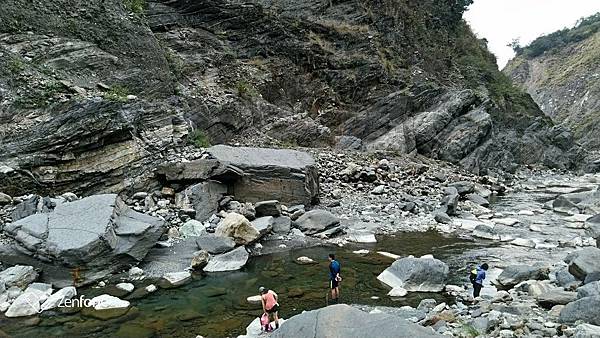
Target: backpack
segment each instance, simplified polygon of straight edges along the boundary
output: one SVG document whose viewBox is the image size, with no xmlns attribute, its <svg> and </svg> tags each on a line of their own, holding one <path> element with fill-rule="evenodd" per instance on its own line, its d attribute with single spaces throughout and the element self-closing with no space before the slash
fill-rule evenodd
<svg viewBox="0 0 600 338">
<path fill-rule="evenodd" d="M 469 281 L 470 279 L 471 283 L 474 283 L 476 281 L 477 277 L 477 269 L 475 268 L 472 269 L 471 270 L 469 276 Z"/>
<path fill-rule="evenodd" d="M 260 317 L 261 329 L 264 332 L 270 332 L 272 328 L 271 327 L 269 320 L 269 317 L 267 313 L 265 313 Z"/>
</svg>

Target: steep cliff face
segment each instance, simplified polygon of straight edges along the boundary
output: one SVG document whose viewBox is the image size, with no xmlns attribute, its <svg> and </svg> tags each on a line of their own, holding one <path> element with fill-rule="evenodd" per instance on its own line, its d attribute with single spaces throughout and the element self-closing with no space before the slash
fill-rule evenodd
<svg viewBox="0 0 600 338">
<path fill-rule="evenodd" d="M 189 127 L 200 131 L 193 134 L 217 143 L 233 140 L 267 139 L 303 146 L 334 146 L 415 152 L 454 162 L 479 172 L 492 168 L 512 170 L 519 164 L 540 163 L 559 168 L 574 168 L 582 155 L 566 130 L 554 126 L 527 95 L 517 89 L 495 68 L 495 61 L 483 42 L 476 39 L 461 18 L 468 1 L 313 0 L 309 1 L 285 0 L 224 1 L 208 0 L 136 0 L 80 1 L 52 0 L 39 3 L 11 0 L 4 3 L 0 18 L 0 190 L 17 193 L 29 190 L 71 190 L 82 193 L 124 190 L 153 175 L 155 166 L 166 156 L 177 152 Z"/>
<path fill-rule="evenodd" d="M 582 21 L 579 25 L 572 29 L 560 31 L 538 39 L 529 46 L 519 50 L 518 56 L 509 62 L 504 71 L 516 83 L 529 93 L 545 113 L 549 116 L 558 124 L 563 124 L 571 129 L 576 139 L 585 147 L 589 149 L 600 150 L 600 13 Z"/>
</svg>

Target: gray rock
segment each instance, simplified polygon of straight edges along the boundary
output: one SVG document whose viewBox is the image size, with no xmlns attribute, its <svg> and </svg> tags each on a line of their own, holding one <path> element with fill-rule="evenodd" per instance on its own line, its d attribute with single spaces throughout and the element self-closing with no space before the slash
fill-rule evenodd
<svg viewBox="0 0 600 338">
<path fill-rule="evenodd" d="M 589 283 L 578 288 L 577 291 L 577 298 L 594 297 L 600 297 L 600 281 L 596 281 Z"/>
<path fill-rule="evenodd" d="M 580 281 L 568 271 L 568 267 L 565 267 L 558 270 L 555 273 L 556 281 L 558 285 L 564 288 L 569 288 L 580 283 Z"/>
<path fill-rule="evenodd" d="M 343 135 L 341 136 L 336 138 L 337 142 L 335 147 L 338 149 L 347 150 L 359 150 L 361 149 L 363 145 L 362 140 L 356 137 L 352 136 Z"/>
<path fill-rule="evenodd" d="M 204 250 L 212 254 L 219 254 L 227 252 L 231 250 L 235 247 L 235 243 L 232 238 L 219 236 L 207 233 L 200 237 L 196 238 L 196 242 L 199 249 Z"/>
<path fill-rule="evenodd" d="M 6 269 L 0 272 L 0 278 L 4 283 L 4 287 L 7 289 L 14 286 L 24 289 L 31 283 L 37 279 L 38 274 L 32 266 L 27 266 L 17 265 Z"/>
<path fill-rule="evenodd" d="M 41 294 L 36 292 L 26 292 L 17 297 L 12 303 L 4 315 L 9 318 L 37 315 L 40 309 L 40 300 Z"/>
<path fill-rule="evenodd" d="M 468 200 L 469 200 L 475 203 L 476 204 L 486 207 L 489 206 L 489 201 L 485 198 L 477 194 L 472 193 L 467 195 Z"/>
<path fill-rule="evenodd" d="M 224 254 L 212 257 L 208 264 L 204 269 L 204 271 L 209 272 L 232 271 L 241 269 L 247 262 L 249 255 L 244 246 L 241 246 L 236 249 Z"/>
<path fill-rule="evenodd" d="M 576 251 L 570 254 L 565 258 L 565 262 L 569 265 L 569 272 L 574 276 L 580 280 L 585 281 L 588 274 L 600 273 L 600 248 L 587 247 L 581 250 Z"/>
<path fill-rule="evenodd" d="M 370 314 L 344 304 L 340 304 L 305 312 L 288 319 L 279 329 L 270 334 L 272 338 L 281 338 L 285 337 L 304 338 L 322 337 L 335 338 L 358 338 L 373 337 L 375 327 L 377 338 L 420 337 L 442 337 L 431 330 L 408 322 L 395 316 L 383 313 Z"/>
<path fill-rule="evenodd" d="M 38 213 L 46 213 L 51 211 L 56 205 L 50 198 L 38 196 L 36 195 L 18 204 L 11 214 L 11 218 L 13 222 Z"/>
<path fill-rule="evenodd" d="M 548 292 L 543 293 L 537 297 L 537 302 L 543 307 L 549 309 L 556 305 L 565 305 L 577 299 L 577 293 L 573 292 L 565 291 L 560 289 L 556 289 Z"/>
<path fill-rule="evenodd" d="M 127 265 L 133 265 L 142 260 L 164 232 L 164 221 L 132 210 L 114 194 L 93 195 L 73 202 L 58 204 L 52 212 L 35 214 L 10 224 L 7 228 L 7 233 L 16 239 L 15 250 L 0 249 L 0 258 L 10 262 L 27 262 L 45 272 L 45 278 L 57 286 L 71 285 L 73 281 L 73 269 L 85 269 L 85 273 L 79 274 L 78 285 L 89 284 Z M 35 237 L 35 241 L 28 240 Z"/>
<path fill-rule="evenodd" d="M 600 326 L 598 326 L 587 324 L 578 324 L 575 329 L 575 333 L 572 338 L 600 338 Z"/>
<path fill-rule="evenodd" d="M 499 240 L 500 238 L 500 234 L 496 231 L 494 227 L 484 224 L 478 224 L 473 231 L 473 236 L 475 237 L 492 240 Z"/>
<path fill-rule="evenodd" d="M 261 236 L 263 236 L 271 232 L 273 228 L 274 222 L 274 217 L 272 216 L 263 216 L 252 221 L 251 223 L 259 232 Z"/>
<path fill-rule="evenodd" d="M 162 278 L 165 284 L 163 284 L 164 287 L 171 288 L 178 287 L 184 285 L 192 281 L 192 276 L 190 272 L 186 271 L 182 271 L 180 272 L 173 272 L 164 274 Z"/>
<path fill-rule="evenodd" d="M 417 258 L 409 256 L 397 260 L 376 278 L 392 288 L 400 287 L 405 289 L 410 292 L 441 292 L 444 288 L 448 280 L 449 268 L 444 262 L 433 258 Z"/>
<path fill-rule="evenodd" d="M 276 217 L 273 221 L 273 232 L 280 234 L 287 234 L 291 231 L 291 227 L 292 221 L 290 217 L 284 216 L 279 216 L 281 217 Z"/>
<path fill-rule="evenodd" d="M 432 310 L 437 304 L 436 300 L 434 299 L 422 299 L 417 307 L 417 310 L 428 312 Z"/>
<path fill-rule="evenodd" d="M 271 200 L 269 201 L 263 201 L 256 203 L 254 207 L 256 211 L 256 215 L 259 217 L 264 216 L 272 216 L 276 217 L 281 215 L 281 204 L 276 200 Z"/>
<path fill-rule="evenodd" d="M 315 209 L 305 213 L 301 216 L 293 223 L 294 227 L 298 228 L 304 233 L 309 235 L 313 235 L 320 232 L 324 231 L 339 225 L 340 222 L 338 218 L 328 211 L 319 209 Z"/>
<path fill-rule="evenodd" d="M 548 279 L 549 268 L 542 266 L 518 265 L 512 265 L 507 267 L 506 267 L 498 277 L 497 282 L 498 289 L 499 288 L 507 290 L 524 281 L 533 280 L 543 280 Z"/>
<path fill-rule="evenodd" d="M 600 316 L 598 315 L 600 312 L 600 297 L 585 297 L 587 298 L 582 298 L 568 304 L 561 310 L 559 318 L 560 322 L 565 323 L 573 323 L 579 320 L 594 325 L 600 325 Z"/>
<path fill-rule="evenodd" d="M 456 216 L 457 214 L 458 203 L 459 199 L 459 195 L 457 194 L 447 194 L 442 198 L 441 203 L 446 209 L 446 213 L 451 216 Z M 451 188 L 455 190 L 457 189 Z"/>
<path fill-rule="evenodd" d="M 458 181 L 460 182 L 456 182 L 449 184 L 449 187 L 455 187 L 459 195 L 466 195 L 474 192 L 475 186 L 473 182 L 465 181 Z"/>
<path fill-rule="evenodd" d="M 210 218 L 212 215 L 217 213 L 219 202 L 227 193 L 227 189 L 226 185 L 211 180 L 193 185 L 184 190 L 182 193 L 189 201 L 191 205 L 196 212 L 195 218 L 199 221 L 204 221 Z"/>
<path fill-rule="evenodd" d="M 448 214 L 447 213 L 440 210 L 439 210 L 435 212 L 434 213 L 434 218 L 436 222 L 444 224 L 448 224 L 452 222 L 452 221 Z"/>
</svg>

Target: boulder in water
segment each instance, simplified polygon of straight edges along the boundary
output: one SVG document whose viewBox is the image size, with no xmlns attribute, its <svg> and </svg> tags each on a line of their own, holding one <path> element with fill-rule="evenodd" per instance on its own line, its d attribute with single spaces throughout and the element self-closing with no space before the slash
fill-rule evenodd
<svg viewBox="0 0 600 338">
<path fill-rule="evenodd" d="M 134 265 L 143 259 L 165 230 L 163 220 L 133 211 L 116 194 L 105 194 L 92 196 L 71 202 L 58 204 L 52 212 L 35 214 L 6 225 L 4 231 L 15 239 L 14 245 L 0 247 L 0 259 L 9 262 L 27 262 L 43 271 L 46 279 L 58 287 L 72 284 L 74 274 L 77 285 L 90 284 L 128 265 Z"/>
<path fill-rule="evenodd" d="M 444 262 L 434 258 L 417 258 L 409 256 L 397 260 L 376 278 L 392 288 L 403 288 L 410 292 L 442 292 L 448 280 L 449 268 Z"/>
<path fill-rule="evenodd" d="M 203 271 L 209 272 L 232 271 L 241 269 L 247 262 L 249 255 L 244 246 L 240 246 L 240 247 L 227 253 L 212 257 Z"/>
<path fill-rule="evenodd" d="M 183 272 L 176 272 L 168 273 L 164 274 L 162 278 L 167 283 L 163 286 L 165 287 L 170 288 L 178 287 L 188 283 L 192 280 L 192 276 L 190 272 L 186 271 L 181 271 Z"/>
</svg>

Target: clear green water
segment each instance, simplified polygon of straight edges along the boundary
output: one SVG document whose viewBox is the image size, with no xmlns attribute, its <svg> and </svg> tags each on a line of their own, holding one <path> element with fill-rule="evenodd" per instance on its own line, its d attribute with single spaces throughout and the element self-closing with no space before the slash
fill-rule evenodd
<svg viewBox="0 0 600 338">
<path fill-rule="evenodd" d="M 418 256 L 431 253 L 451 266 L 451 280 L 455 283 L 462 283 L 465 275 L 464 267 L 470 260 L 470 252 L 483 244 L 429 233 L 409 233 L 377 238 L 379 242 L 373 245 L 355 245 L 343 247 L 316 247 L 252 258 L 244 269 L 236 272 L 205 275 L 197 275 L 192 283 L 177 289 L 162 289 L 141 299 L 131 300 L 133 307 L 125 316 L 105 321 L 91 318 L 80 313 L 68 314 L 43 313 L 40 320 L 14 320 L 0 319 L 0 329 L 15 337 L 194 337 L 199 334 L 208 337 L 234 337 L 245 332 L 245 327 L 262 312 L 260 306 L 248 304 L 245 297 L 257 294 L 257 289 L 261 284 L 279 293 L 281 307 L 280 316 L 287 318 L 303 311 L 321 307 L 326 304 L 327 284 L 327 254 L 334 251 L 342 265 L 343 281 L 341 285 L 342 302 L 349 303 L 390 306 L 418 305 L 421 299 L 428 298 L 451 301 L 440 294 L 412 294 L 400 300 L 393 300 L 385 295 L 389 290 L 376 280 L 376 276 L 393 261 L 374 252 L 378 250 L 392 252 L 396 254 Z M 320 263 L 313 265 L 300 265 L 293 262 L 300 256 L 308 256 Z M 108 289 L 89 289 L 82 292 L 89 297 L 101 293 L 106 293 Z M 365 256 L 355 255 L 352 250 L 367 249 L 372 252 Z M 147 285 L 151 281 L 144 281 L 139 287 Z M 381 297 L 374 301 L 371 296 Z"/>
</svg>

